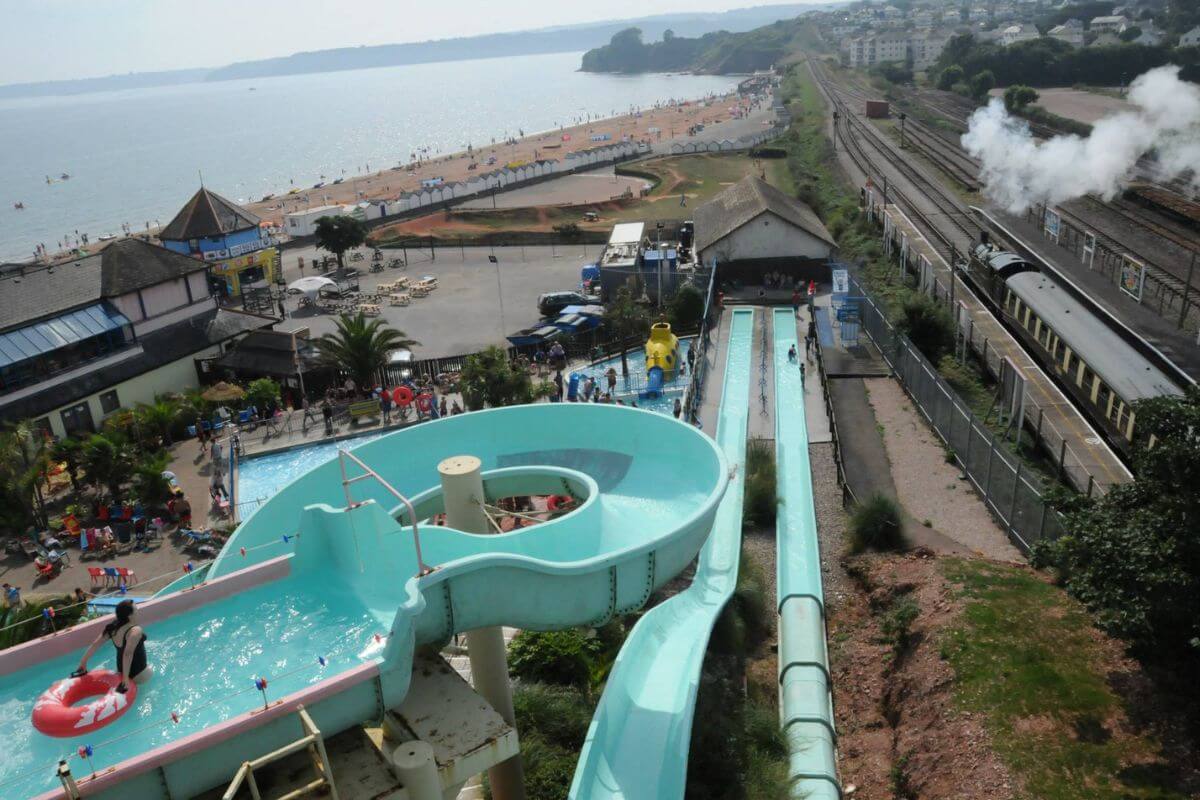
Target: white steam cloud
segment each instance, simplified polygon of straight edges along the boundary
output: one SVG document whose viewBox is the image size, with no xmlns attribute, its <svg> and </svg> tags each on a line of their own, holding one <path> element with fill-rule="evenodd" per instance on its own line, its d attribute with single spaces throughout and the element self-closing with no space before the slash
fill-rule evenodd
<svg viewBox="0 0 1200 800">
<path fill-rule="evenodd" d="M 1117 195 L 1140 156 L 1153 149 L 1157 153 L 1161 180 L 1179 177 L 1190 171 L 1190 182 L 1200 190 L 1200 86 L 1180 80 L 1177 66 L 1164 66 L 1148 71 L 1133 81 L 1127 98 L 1137 108 L 1105 117 L 1094 124 L 1091 135 L 1086 138 L 1073 135 L 1058 136 L 1041 143 L 1034 140 L 1026 123 L 1009 116 L 1000 100 L 993 98 L 986 107 L 975 110 L 961 141 L 965 149 L 981 162 L 980 175 L 986 196 L 1012 213 L 1019 213 L 1035 203 L 1046 202 L 1052 205 L 1092 192 L 1107 199 Z"/>
</svg>

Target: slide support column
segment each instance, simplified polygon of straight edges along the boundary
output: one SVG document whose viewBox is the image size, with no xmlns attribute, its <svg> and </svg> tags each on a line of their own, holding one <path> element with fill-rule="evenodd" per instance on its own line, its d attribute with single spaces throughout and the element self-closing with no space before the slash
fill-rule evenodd
<svg viewBox="0 0 1200 800">
<path fill-rule="evenodd" d="M 487 534 L 491 532 L 482 504 L 485 498 L 481 474 L 481 462 L 476 456 L 463 455 L 446 458 L 438 466 L 445 503 L 446 525 L 468 533 Z M 499 625 L 467 631 L 466 637 L 474 688 L 511 727 L 516 728 L 503 633 Z M 496 800 L 525 800 L 521 758 L 517 755 L 490 768 L 488 773 L 492 793 Z"/>
</svg>

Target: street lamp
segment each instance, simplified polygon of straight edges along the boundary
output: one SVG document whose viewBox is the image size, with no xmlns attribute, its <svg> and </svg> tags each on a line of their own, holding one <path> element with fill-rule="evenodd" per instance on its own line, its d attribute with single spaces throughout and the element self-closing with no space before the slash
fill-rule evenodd
<svg viewBox="0 0 1200 800">
<path fill-rule="evenodd" d="M 494 265 L 497 283 L 497 295 L 500 313 L 501 337 L 502 341 L 504 337 L 503 331 L 506 327 L 504 319 L 504 310 L 502 292 L 502 285 L 497 256 L 493 254 L 488 256 L 488 261 Z"/>
<path fill-rule="evenodd" d="M 902 111 L 899 116 L 900 122 L 900 148 L 904 150 L 904 141 L 905 123 L 907 115 Z"/>
</svg>

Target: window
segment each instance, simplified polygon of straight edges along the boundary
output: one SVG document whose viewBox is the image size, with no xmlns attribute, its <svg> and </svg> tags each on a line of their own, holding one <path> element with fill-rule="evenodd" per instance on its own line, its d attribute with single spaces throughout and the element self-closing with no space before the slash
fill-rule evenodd
<svg viewBox="0 0 1200 800">
<path fill-rule="evenodd" d="M 1112 394 L 1109 388 L 1103 382 L 1097 381 L 1097 387 L 1095 391 L 1095 404 L 1106 419 L 1110 419 L 1112 411 Z"/>
<path fill-rule="evenodd" d="M 107 415 L 117 411 L 121 406 L 116 389 L 99 394 L 99 400 L 102 414 Z"/>
</svg>

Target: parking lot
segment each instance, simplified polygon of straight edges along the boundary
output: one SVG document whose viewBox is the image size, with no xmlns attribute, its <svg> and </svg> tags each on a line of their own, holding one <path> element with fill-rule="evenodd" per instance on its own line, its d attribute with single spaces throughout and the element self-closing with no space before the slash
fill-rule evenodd
<svg viewBox="0 0 1200 800">
<path fill-rule="evenodd" d="M 472 353 L 492 344 L 508 345 L 505 336 L 539 321 L 536 300 L 540 293 L 578 288 L 581 267 L 599 255 L 599 244 L 560 246 L 438 248 L 432 260 L 429 251 L 408 250 L 408 269 L 387 269 L 377 273 L 369 272 L 369 260 L 346 263 L 359 270 L 360 291 L 371 292 L 378 285 L 406 275 L 412 282 L 427 274 L 438 278 L 438 288 L 425 298 L 415 298 L 405 307 L 381 304 L 381 318 L 422 344 L 412 349 L 417 359 Z M 314 338 L 333 330 L 335 315 L 300 306 L 296 297 L 290 295 L 285 302 L 288 318 L 277 327 L 280 331 L 305 326 Z M 283 257 L 285 281 L 290 282 L 300 277 L 297 257 L 305 258 L 305 275 L 313 275 L 312 258 L 327 255 L 311 247 L 284 250 Z M 399 251 L 384 250 L 385 259 L 399 255 Z M 488 261 L 493 253 L 499 264 Z"/>
</svg>

